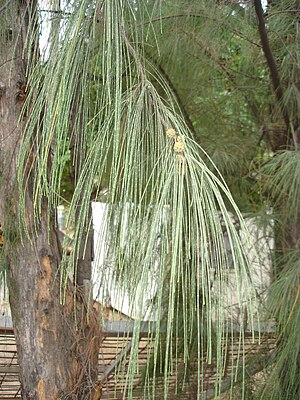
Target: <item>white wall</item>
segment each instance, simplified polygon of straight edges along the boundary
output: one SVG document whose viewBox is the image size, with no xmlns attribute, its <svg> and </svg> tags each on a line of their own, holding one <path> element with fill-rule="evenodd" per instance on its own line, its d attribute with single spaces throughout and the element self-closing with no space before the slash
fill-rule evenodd
<svg viewBox="0 0 300 400">
<path fill-rule="evenodd" d="M 137 288 L 136 298 L 142 298 L 143 302 L 142 306 L 130 298 L 124 287 L 116 287 L 112 269 L 109 265 L 104 265 L 104 257 L 107 244 L 101 239 L 105 226 L 105 219 L 106 207 L 105 203 L 93 203 L 93 220 L 95 237 L 94 244 L 94 250 L 95 256 L 93 266 L 93 283 L 94 281 L 93 294 L 94 298 L 101 302 L 106 302 L 109 294 L 111 305 L 115 308 L 124 313 L 133 317 L 140 317 L 140 308 L 142 308 L 143 319 L 155 319 L 155 315 L 146 309 L 150 299 L 155 295 L 155 283 L 148 287 L 147 293 L 141 297 L 140 287 Z M 245 220 L 250 236 L 250 240 L 246 242 L 245 237 L 245 233 L 241 232 L 241 238 L 249 257 L 252 269 L 252 277 L 257 292 L 261 297 L 262 304 L 266 296 L 266 290 L 270 282 L 271 264 L 269 256 L 269 252 L 274 246 L 274 241 L 272 232 L 272 228 L 265 230 L 259 226 L 259 219 L 249 218 Z M 239 311 L 236 278 L 232 271 L 228 269 L 228 290 L 226 295 L 223 300 L 224 308 L 228 314 L 233 314 L 238 319 Z M 0 325 L 4 324 L 4 317 L 9 317 L 10 313 L 7 290 L 3 285 L 0 288 Z M 259 299 L 256 299 L 255 308 L 257 308 Z"/>
</svg>

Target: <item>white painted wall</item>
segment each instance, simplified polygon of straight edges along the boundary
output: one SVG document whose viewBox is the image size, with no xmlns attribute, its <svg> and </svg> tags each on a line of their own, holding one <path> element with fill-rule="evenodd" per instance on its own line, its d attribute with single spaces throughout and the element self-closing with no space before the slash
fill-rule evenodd
<svg viewBox="0 0 300 400">
<path fill-rule="evenodd" d="M 111 306 L 126 314 L 135 317 L 140 317 L 140 309 L 142 309 L 143 319 L 155 319 L 155 315 L 146 309 L 150 299 L 155 295 L 155 283 L 149 284 L 147 293 L 141 296 L 141 289 L 138 287 L 135 299 L 131 299 L 125 289 L 116 286 L 112 270 L 109 266 L 104 264 L 105 249 L 107 245 L 102 238 L 105 227 L 105 221 L 106 207 L 105 203 L 93 203 L 93 220 L 95 237 L 94 244 L 94 249 L 95 257 L 93 265 L 93 297 L 104 304 L 109 294 Z M 250 233 L 250 240 L 246 242 L 245 237 L 245 233 L 241 232 L 241 238 L 249 257 L 252 269 L 252 276 L 257 292 L 261 297 L 262 305 L 266 296 L 266 290 L 270 282 L 271 263 L 269 256 L 270 251 L 274 246 L 273 232 L 271 228 L 265 230 L 259 226 L 259 219 L 249 218 L 246 221 L 247 228 Z M 232 270 L 227 270 L 228 282 L 228 289 L 223 299 L 224 311 L 235 316 L 238 320 L 239 311 L 236 278 Z M 4 325 L 5 322 L 10 315 L 10 311 L 7 292 L 2 285 L 0 288 L 0 325 Z M 143 305 L 139 304 L 136 300 L 138 298 L 143 299 Z M 258 298 L 255 304 L 255 308 L 258 308 Z M 59 212 L 61 217 L 62 210 L 60 208 Z M 149 276 L 148 282 L 153 281 Z M 126 232 L 124 232 L 124 239 L 126 236 Z"/>
</svg>

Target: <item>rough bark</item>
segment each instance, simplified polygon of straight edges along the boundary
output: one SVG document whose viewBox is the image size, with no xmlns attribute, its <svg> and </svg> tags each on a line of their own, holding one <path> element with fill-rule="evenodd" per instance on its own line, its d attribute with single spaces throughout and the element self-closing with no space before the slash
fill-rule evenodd
<svg viewBox="0 0 300 400">
<path fill-rule="evenodd" d="M 61 291 L 59 279 L 59 269 L 61 258 L 60 246 L 54 226 L 55 215 L 52 216 L 52 226 L 48 224 L 46 199 L 43 215 L 33 234 L 33 202 L 30 194 L 31 182 L 29 178 L 26 196 L 26 221 L 30 237 L 20 237 L 18 226 L 18 195 L 17 182 L 18 156 L 21 145 L 21 130 L 25 120 L 18 124 L 21 109 L 25 94 L 24 89 L 26 85 L 26 62 L 24 48 L 29 18 L 33 15 L 30 6 L 34 7 L 34 2 L 25 2 L 21 1 L 8 2 L 7 11 L 8 25 L 0 40 L 6 41 L 0 45 L 0 203 L 0 221 L 4 234 L 4 243 L 1 249 L 8 268 L 10 301 L 17 344 L 20 369 L 20 378 L 22 389 L 22 398 L 27 400 L 84 399 L 98 399 L 100 395 L 97 379 L 98 356 L 100 341 L 100 328 L 96 315 L 91 311 L 88 317 L 86 301 L 78 290 L 75 303 L 71 285 L 67 286 L 64 304 L 61 304 Z M 34 160 L 34 154 L 29 154 L 29 158 Z"/>
<path fill-rule="evenodd" d="M 68 289 L 64 305 L 60 304 L 60 289 L 58 276 L 59 254 L 55 232 L 51 233 L 50 244 L 48 242 L 46 225 L 42 225 L 39 233 L 33 244 L 29 243 L 24 246 L 16 246 L 15 260 L 9 259 L 9 278 L 10 301 L 18 348 L 18 352 L 23 399 L 29 400 L 54 399 L 91 399 L 97 377 L 97 367 L 99 344 L 99 327 L 98 322 L 91 313 L 87 322 L 87 311 L 84 300 L 78 295 L 76 301 L 76 324 L 75 317 L 74 301 L 71 290 Z"/>
</svg>

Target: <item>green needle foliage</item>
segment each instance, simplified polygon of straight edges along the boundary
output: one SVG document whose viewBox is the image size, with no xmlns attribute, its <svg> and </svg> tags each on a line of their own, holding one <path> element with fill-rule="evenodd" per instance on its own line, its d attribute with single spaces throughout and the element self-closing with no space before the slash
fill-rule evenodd
<svg viewBox="0 0 300 400">
<path fill-rule="evenodd" d="M 275 206 L 284 205 L 285 215 L 283 216 L 287 219 L 292 218 L 300 214 L 300 180 L 298 172 L 300 167 L 300 154 L 298 150 L 288 150 L 280 152 L 265 165 L 261 169 L 265 181 L 264 185 L 265 189 L 273 197 Z"/>
<path fill-rule="evenodd" d="M 256 396 L 261 399 L 269 398 L 273 400 L 286 399 L 295 399 L 299 397 L 300 383 L 299 377 L 300 373 L 299 351 L 300 341 L 300 285 L 299 256 L 299 252 L 294 252 L 286 256 L 282 263 L 285 267 L 279 275 L 278 278 L 270 288 L 269 305 L 270 314 L 276 318 L 277 324 L 277 351 L 270 369 L 270 374 L 262 391 Z"/>
<path fill-rule="evenodd" d="M 148 3 L 122 0 L 100 1 L 69 1 L 68 6 L 53 15 L 46 55 L 37 61 L 33 57 L 28 73 L 28 95 L 23 114 L 27 116 L 19 162 L 19 181 L 21 197 L 20 218 L 25 223 L 25 195 L 29 175 L 34 171 L 33 193 L 36 229 L 46 197 L 49 214 L 61 203 L 62 178 L 68 161 L 67 152 L 71 148 L 76 179 L 66 229 L 75 228 L 73 249 L 69 258 L 64 257 L 61 268 L 62 298 L 68 271 L 75 271 L 80 247 L 87 240 L 82 234 L 82 227 L 91 224 L 89 215 L 91 199 L 96 199 L 103 189 L 107 189 L 107 224 L 102 234 L 109 244 L 108 256 L 114 272 L 123 278 L 116 281 L 116 285 L 129 288 L 130 298 L 135 299 L 137 320 L 143 319 L 143 300 L 150 287 L 156 287 L 155 303 L 157 320 L 154 350 L 154 372 L 150 362 L 152 388 L 149 396 L 155 396 L 156 361 L 161 350 L 160 339 L 164 339 L 163 354 L 164 399 L 168 394 L 168 379 L 174 371 L 179 337 L 182 342 L 184 360 L 189 360 L 189 345 L 192 341 L 198 355 L 198 398 L 202 398 L 200 376 L 204 362 L 212 362 L 213 353 L 216 357 L 217 375 L 215 395 L 219 394 L 225 360 L 222 344 L 229 338 L 225 331 L 233 324 L 223 312 L 222 301 L 227 289 L 226 272 L 230 264 L 235 276 L 238 302 L 241 308 L 243 302 L 252 327 L 255 312 L 252 306 L 254 295 L 249 266 L 240 239 L 225 205 L 229 204 L 244 228 L 242 217 L 217 167 L 195 140 L 178 110 L 177 100 L 162 72 L 149 60 L 145 43 L 145 34 L 153 32 L 151 19 L 160 7 L 160 2 L 154 2 L 152 9 Z M 138 344 L 140 325 L 138 320 L 136 324 L 127 380 L 127 392 L 132 394 L 134 374 L 137 370 Z M 229 263 L 224 237 L 224 230 L 228 237 L 232 258 Z M 36 27 L 32 24 L 27 40 L 29 50 Z M 179 333 L 179 323 L 184 327 Z"/>
</svg>

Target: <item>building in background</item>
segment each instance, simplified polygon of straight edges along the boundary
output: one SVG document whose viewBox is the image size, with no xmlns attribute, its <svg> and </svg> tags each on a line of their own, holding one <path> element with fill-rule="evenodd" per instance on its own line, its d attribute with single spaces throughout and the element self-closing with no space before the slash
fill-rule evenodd
<svg viewBox="0 0 300 400">
<path fill-rule="evenodd" d="M 106 203 L 93 203 L 94 251 L 93 274 L 93 297 L 107 312 L 107 319 L 120 319 L 119 313 L 125 317 L 136 318 L 146 320 L 155 320 L 155 310 L 149 307 L 155 294 L 155 282 L 148 290 L 146 294 L 141 295 L 141 288 L 137 287 L 135 299 L 132 299 L 124 286 L 120 282 L 116 283 L 116 279 L 114 275 L 113 269 L 109 264 L 105 262 L 105 252 L 109 244 L 103 240 L 103 233 L 106 221 L 106 213 L 107 207 Z M 271 269 L 270 253 L 274 246 L 274 242 L 273 233 L 271 228 L 266 229 L 260 225 L 259 219 L 249 218 L 245 220 L 247 228 L 250 234 L 250 240 L 245 239 L 249 236 L 237 226 L 238 231 L 249 258 L 252 269 L 252 277 L 256 291 L 256 308 L 258 308 L 259 303 L 263 303 L 266 298 L 267 289 L 270 283 Z M 228 289 L 222 303 L 224 304 L 224 312 L 228 314 L 228 317 L 233 315 L 237 323 L 240 323 L 238 315 L 243 314 L 238 303 L 238 292 L 236 278 L 234 271 L 229 269 L 225 272 L 228 278 L 227 281 Z M 0 282 L 0 326 L 12 326 L 8 295 L 8 290 L 5 283 L 5 271 L 3 278 Z M 58 209 L 58 222 L 61 232 L 65 231 L 66 211 L 61 205 Z M 230 246 L 228 242 L 228 257 L 230 260 Z M 143 297 L 143 305 L 136 299 Z M 63 233 L 59 235 L 63 239 Z"/>
</svg>

